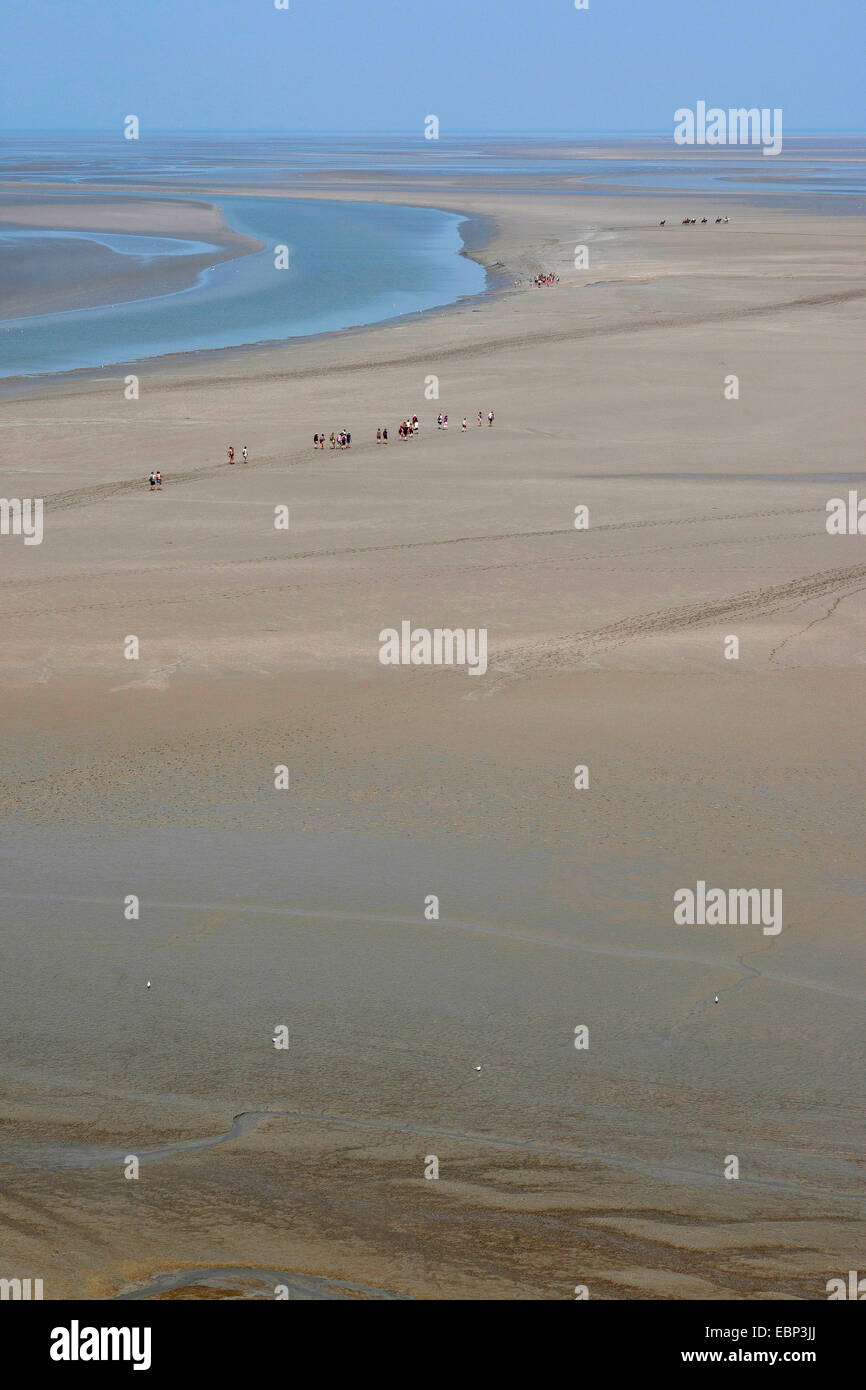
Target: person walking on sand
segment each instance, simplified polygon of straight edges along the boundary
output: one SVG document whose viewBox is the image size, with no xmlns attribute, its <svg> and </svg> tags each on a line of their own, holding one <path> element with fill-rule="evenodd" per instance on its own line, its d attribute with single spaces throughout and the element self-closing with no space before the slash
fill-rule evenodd
<svg viewBox="0 0 866 1390">
<path fill-rule="evenodd" d="M 155 489 L 156 481 L 156 476 L 154 471 L 151 471 L 149 478 L 150 489 L 152 493 Z"/>
<path fill-rule="evenodd" d="M 319 445 L 319 437 L 318 433 L 314 433 L 314 449 L 318 449 Z"/>
<path fill-rule="evenodd" d="M 325 440 L 325 436 L 323 431 L 321 431 L 319 439 L 319 446 L 320 450 L 324 449 Z"/>
<path fill-rule="evenodd" d="M 462 432 L 467 432 L 468 422 L 466 417 L 463 417 L 462 422 Z"/>
<path fill-rule="evenodd" d="M 443 421 L 443 417 L 441 413 L 437 416 L 437 424 L 439 429 L 443 428 L 442 427 Z"/>
<path fill-rule="evenodd" d="M 420 432 L 420 424 L 419 420 L 416 415 L 413 419 L 413 432 L 414 436 L 418 436 Z"/>
<path fill-rule="evenodd" d="M 330 435 L 330 447 L 333 451 L 336 446 L 336 440 L 334 431 L 332 431 Z"/>
<path fill-rule="evenodd" d="M 162 490 L 162 476 L 161 471 L 157 470 L 155 475 L 156 487 L 157 490 Z"/>
<path fill-rule="evenodd" d="M 382 440 L 382 431 L 380 426 L 377 430 L 377 436 L 376 434 L 377 443 L 381 444 Z"/>
<path fill-rule="evenodd" d="M 488 423 L 489 427 L 492 427 L 494 419 L 494 414 L 491 410 L 488 414 Z"/>
<path fill-rule="evenodd" d="M 234 451 L 233 446 L 229 445 L 228 448 L 228 460 L 229 464 L 234 464 Z"/>
<path fill-rule="evenodd" d="M 447 430 L 448 426 L 448 417 L 446 413 L 443 417 L 443 429 Z"/>
<path fill-rule="evenodd" d="M 482 422 L 483 418 L 482 413 L 479 409 L 477 416 L 477 423 L 478 427 L 482 427 Z"/>
<path fill-rule="evenodd" d="M 387 427 L 384 427 L 382 431 L 382 437 L 383 443 L 387 445 L 388 441 L 388 432 Z"/>
<path fill-rule="evenodd" d="M 242 458 L 245 463 L 248 461 L 248 450 L 247 446 L 243 446 L 242 451 Z"/>
</svg>

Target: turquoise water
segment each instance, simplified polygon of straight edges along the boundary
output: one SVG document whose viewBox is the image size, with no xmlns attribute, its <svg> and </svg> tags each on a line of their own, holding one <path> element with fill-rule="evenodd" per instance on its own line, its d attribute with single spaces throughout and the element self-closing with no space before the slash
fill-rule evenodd
<svg viewBox="0 0 866 1390">
<path fill-rule="evenodd" d="M 486 286 L 485 270 L 463 254 L 459 215 L 423 208 L 257 197 L 214 198 L 230 227 L 265 244 L 264 249 L 206 269 L 187 290 L 129 302 L 0 321 L 0 378 L 129 363 L 165 354 L 228 347 L 335 331 L 449 304 L 462 296 L 480 293 Z M 146 262 L 157 256 L 207 251 L 207 244 L 161 238 L 82 232 L 48 232 L 30 231 L 33 238 L 88 238 Z M 28 234 L 0 226 L 0 235 L 10 246 Z M 276 247 L 287 247 L 288 268 L 277 268 Z"/>
<path fill-rule="evenodd" d="M 429 192 L 442 177 L 470 175 L 478 191 L 532 192 L 537 174 L 547 174 L 560 197 L 573 199 L 577 216 L 584 192 L 602 192 L 609 196 L 672 195 L 674 212 L 694 215 L 693 197 L 725 193 L 796 211 L 855 216 L 866 215 L 866 139 L 862 136 L 788 137 L 779 158 L 765 159 L 759 150 L 675 150 L 671 135 L 622 140 L 600 136 L 523 138 L 464 136 L 432 142 L 413 136 L 156 135 L 131 143 L 113 135 L 8 135 L 0 153 L 0 179 L 51 200 L 60 184 L 78 201 L 135 188 L 160 198 L 197 196 L 219 204 L 229 226 L 264 243 L 266 250 L 202 270 L 191 266 L 187 290 L 129 303 L 0 321 L 0 378 L 131 363 L 163 354 L 235 346 L 335 331 L 448 304 L 486 288 L 485 272 L 463 254 L 460 229 L 478 239 L 478 228 L 453 214 L 430 209 L 269 197 L 275 187 L 302 194 L 312 186 L 322 193 L 393 191 L 403 177 L 423 178 Z M 124 269 L 152 267 L 155 258 L 208 254 L 207 243 L 94 232 L 63 233 L 2 227 L 2 199 L 0 194 L 0 273 L 15 279 L 15 255 L 34 250 L 53 255 L 63 236 L 90 239 L 123 257 Z M 289 269 L 274 269 L 274 248 L 289 247 Z"/>
</svg>

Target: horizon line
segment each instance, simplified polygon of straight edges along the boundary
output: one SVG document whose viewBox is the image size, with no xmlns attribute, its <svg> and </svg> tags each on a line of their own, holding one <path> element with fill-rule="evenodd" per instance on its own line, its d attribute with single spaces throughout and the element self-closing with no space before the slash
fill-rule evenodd
<svg viewBox="0 0 866 1390">
<path fill-rule="evenodd" d="M 352 138 L 364 138 L 374 135 L 424 137 L 416 126 L 408 128 L 349 130 L 338 128 L 308 129 L 304 128 L 280 129 L 258 127 L 226 129 L 185 127 L 181 128 L 151 127 L 151 133 L 157 135 L 208 135 L 231 136 L 264 135 L 279 137 L 334 135 Z M 455 128 L 450 136 L 521 136 L 531 138 L 545 135 L 572 138 L 590 135 L 614 137 L 625 136 L 642 136 L 650 138 L 666 138 L 672 136 L 671 128 L 586 128 L 578 130 L 555 128 L 510 129 L 504 128 Z M 5 127 L 4 135 L 115 135 L 122 125 L 74 128 L 47 127 Z M 866 129 L 791 127 L 785 136 L 837 136 L 866 137 Z M 449 136 L 440 136 L 436 144 Z"/>
</svg>

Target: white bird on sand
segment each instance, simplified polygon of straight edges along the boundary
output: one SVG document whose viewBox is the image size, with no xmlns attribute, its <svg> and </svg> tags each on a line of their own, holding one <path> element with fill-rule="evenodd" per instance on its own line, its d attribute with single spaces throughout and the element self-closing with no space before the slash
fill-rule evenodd
<svg viewBox="0 0 866 1390">
<path fill-rule="evenodd" d="M 714 1001 L 717 1005 L 719 1002 L 719 998 L 717 993 L 714 998 Z"/>
<path fill-rule="evenodd" d="M 480 1072 L 482 1069 L 481 1065 L 477 1065 L 476 1064 L 475 1069 L 476 1072 Z"/>
<path fill-rule="evenodd" d="M 146 984 L 146 988 L 149 990 L 151 987 L 151 982 L 148 980 Z"/>
</svg>

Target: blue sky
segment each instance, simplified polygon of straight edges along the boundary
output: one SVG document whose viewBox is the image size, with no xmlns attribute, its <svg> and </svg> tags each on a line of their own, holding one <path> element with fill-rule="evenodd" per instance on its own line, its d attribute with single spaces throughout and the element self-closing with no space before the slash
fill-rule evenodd
<svg viewBox="0 0 866 1390">
<path fill-rule="evenodd" d="M 0 125 L 6 129 L 113 130 L 132 112 L 149 130 L 418 131 L 428 113 L 439 116 L 443 138 L 451 131 L 671 131 L 675 109 L 705 99 L 709 105 L 783 108 L 785 130 L 865 130 L 863 59 L 866 52 L 865 0 L 589 0 L 589 9 L 577 12 L 571 0 L 289 0 L 289 10 L 276 10 L 274 0 L 0 0 L 0 52 L 4 54 Z"/>
</svg>

